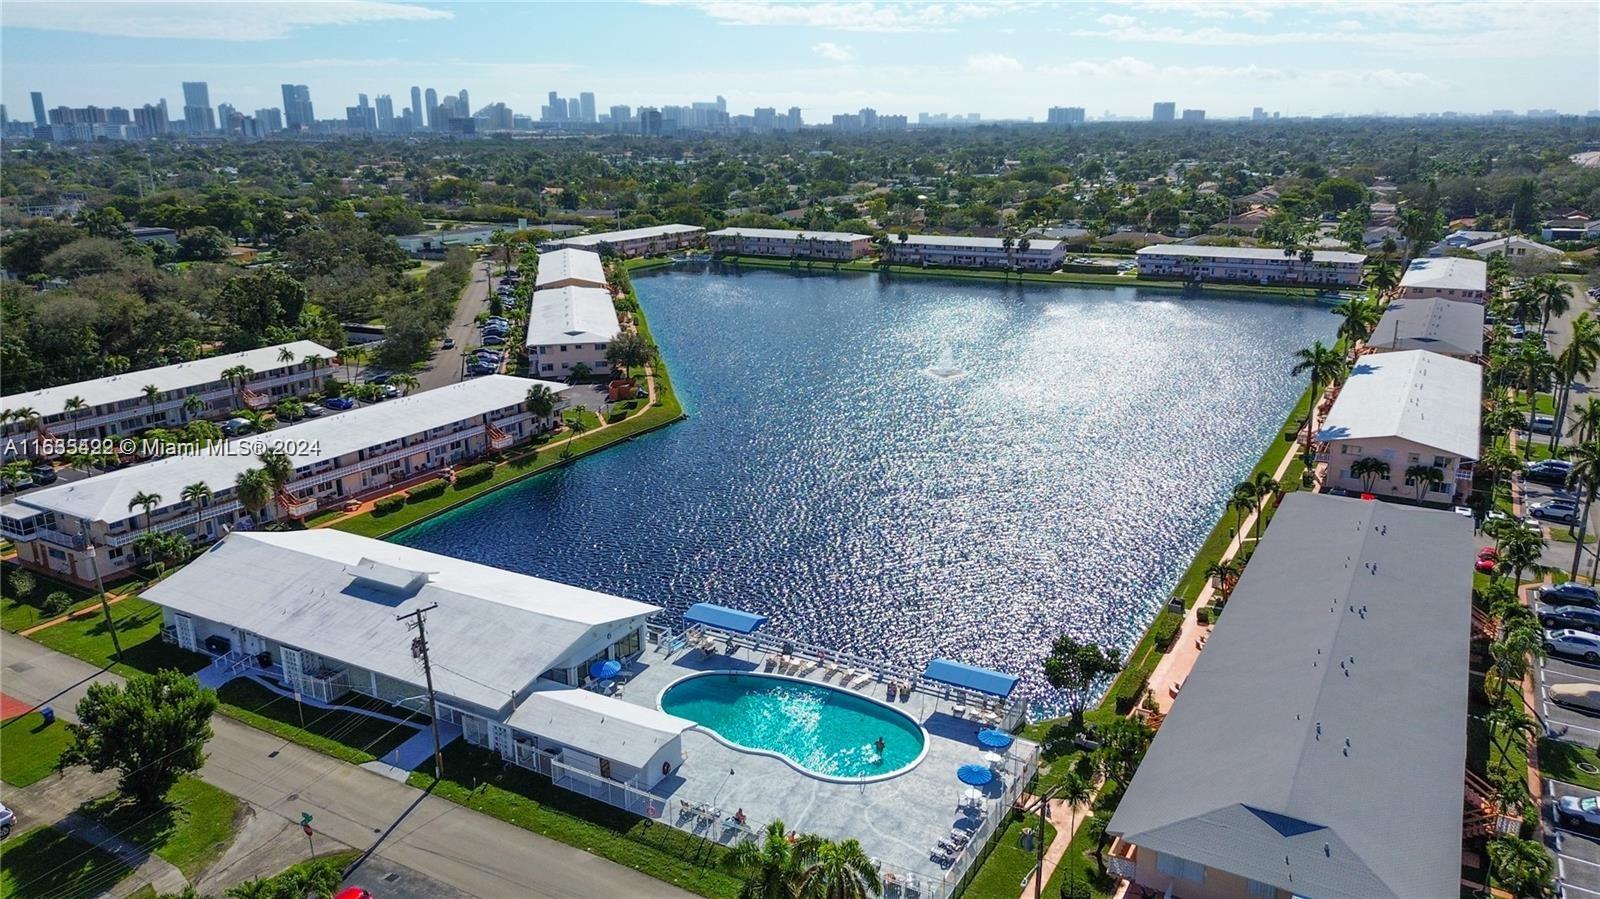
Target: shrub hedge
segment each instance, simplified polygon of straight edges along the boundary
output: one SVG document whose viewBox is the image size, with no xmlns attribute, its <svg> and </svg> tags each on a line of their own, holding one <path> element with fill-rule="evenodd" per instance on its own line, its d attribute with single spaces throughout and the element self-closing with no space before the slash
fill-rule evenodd
<svg viewBox="0 0 1600 899">
<path fill-rule="evenodd" d="M 448 484 L 442 479 L 435 479 L 409 490 L 406 494 L 408 502 L 417 502 L 442 496 Z"/>
<path fill-rule="evenodd" d="M 462 487 L 480 482 L 493 476 L 495 469 L 492 463 L 484 463 L 468 467 L 457 472 L 456 479 L 456 486 L 458 490 Z"/>
<path fill-rule="evenodd" d="M 390 514 L 399 510 L 405 505 L 407 498 L 405 494 L 399 494 L 382 498 L 374 503 L 374 514 L 380 516 Z"/>
</svg>

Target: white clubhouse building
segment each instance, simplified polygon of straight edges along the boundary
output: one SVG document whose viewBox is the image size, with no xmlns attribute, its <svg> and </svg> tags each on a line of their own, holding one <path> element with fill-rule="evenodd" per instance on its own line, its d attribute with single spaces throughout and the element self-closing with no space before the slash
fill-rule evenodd
<svg viewBox="0 0 1600 899">
<path fill-rule="evenodd" d="M 316 391 L 331 366 L 335 351 L 309 340 L 295 342 L 206 358 L 0 397 L 0 407 L 11 412 L 31 408 L 39 418 L 38 430 L 53 438 L 103 438 L 136 433 L 150 428 L 178 426 L 196 418 L 217 418 L 239 408 L 264 409 L 283 399 Z M 13 436 L 36 429 L 23 421 L 0 422 L 0 434 Z M 253 372 L 241 385 L 223 373 L 242 366 Z M 75 399 L 83 401 L 84 408 L 69 412 L 66 404 Z M 305 359 L 319 360 L 315 372 Z M 153 403 L 146 388 L 156 387 Z"/>
<path fill-rule="evenodd" d="M 1361 356 L 1320 427 L 1316 439 L 1322 447 L 1317 458 L 1327 465 L 1325 486 L 1351 492 L 1428 503 L 1448 503 L 1470 490 L 1474 464 L 1480 452 L 1481 368 L 1477 364 L 1426 351 L 1414 350 Z M 1405 473 L 1417 465 L 1440 469 L 1443 483 L 1438 486 L 1419 484 Z M 1388 470 L 1370 479 L 1370 488 L 1353 466 L 1366 457 L 1383 461 Z"/>
<path fill-rule="evenodd" d="M 1403 299 L 1422 299 L 1437 298 L 1454 301 L 1484 304 L 1487 291 L 1487 263 L 1482 260 L 1447 256 L 1418 258 L 1411 261 L 1399 284 L 1399 297 Z"/>
<path fill-rule="evenodd" d="M 844 261 L 854 260 L 870 253 L 872 246 L 871 235 L 842 232 L 814 231 L 795 231 L 779 229 L 747 228 L 727 228 L 708 234 L 711 250 L 721 254 Z"/>
<path fill-rule="evenodd" d="M 1361 285 L 1365 255 L 1341 251 L 1314 250 L 1309 261 L 1304 260 L 1299 252 L 1285 253 L 1282 249 L 1255 247 L 1234 247 L 1170 244 L 1140 248 L 1136 254 L 1140 277 L 1222 282 L 1342 287 L 1357 287 Z"/>
<path fill-rule="evenodd" d="M 1014 268 L 1027 271 L 1053 271 L 1059 269 L 1066 258 L 1067 246 L 1064 241 L 1045 238 L 1014 240 L 1008 249 L 1003 238 L 930 235 L 908 235 L 904 241 L 893 235 L 885 243 L 885 253 L 893 264 L 1003 269 Z"/>
<path fill-rule="evenodd" d="M 413 651 L 414 632 L 395 617 L 426 608 L 426 633 L 441 725 L 455 725 L 468 743 L 499 753 L 504 760 L 552 775 L 598 778 L 647 790 L 685 760 L 681 737 L 693 722 L 582 688 L 592 662 L 630 662 L 644 651 L 647 623 L 660 607 L 329 529 L 295 532 L 230 534 L 205 554 L 143 594 L 163 609 L 164 636 L 186 650 L 211 654 L 224 673 L 268 680 L 285 690 L 324 704 L 352 692 L 426 714 L 428 708 L 422 663 Z"/>
<path fill-rule="evenodd" d="M 532 294 L 527 325 L 525 349 L 530 365 L 530 371 L 540 377 L 565 378 L 578 365 L 583 365 L 596 374 L 609 371 L 611 366 L 606 357 L 607 348 L 621 332 L 621 326 L 609 291 L 603 288 L 584 286 L 567 286 L 553 289 L 537 290 Z"/>
<path fill-rule="evenodd" d="M 84 479 L 32 491 L 0 508 L 0 534 L 16 544 L 18 564 L 84 584 L 94 582 L 89 547 L 96 547 L 99 573 L 108 580 L 126 573 L 134 562 L 133 541 L 147 531 L 179 533 L 197 543 L 210 542 L 231 530 L 282 517 L 299 518 L 357 497 L 514 445 L 549 426 L 548 420 L 535 421 L 525 408 L 526 393 L 535 383 L 563 392 L 567 385 L 494 374 L 229 442 L 188 455 L 174 455 Z M 288 454 L 295 470 L 281 493 L 264 509 L 244 509 L 236 496 L 235 481 L 242 472 L 259 467 L 259 453 L 276 448 Z M 210 489 L 210 498 L 185 498 L 185 489 L 200 483 Z M 136 499 L 155 496 L 148 510 Z"/>
<path fill-rule="evenodd" d="M 624 257 L 629 258 L 664 254 L 697 246 L 703 241 L 705 231 L 702 227 L 676 224 L 664 225 L 571 237 L 554 238 L 540 244 L 539 249 L 544 252 L 567 248 L 586 250 L 598 253 L 608 249 Z"/>
<path fill-rule="evenodd" d="M 586 287 L 606 289 L 608 285 L 602 262 L 596 253 L 570 248 L 565 248 L 539 254 L 534 286 L 536 291 L 566 287 Z"/>
</svg>

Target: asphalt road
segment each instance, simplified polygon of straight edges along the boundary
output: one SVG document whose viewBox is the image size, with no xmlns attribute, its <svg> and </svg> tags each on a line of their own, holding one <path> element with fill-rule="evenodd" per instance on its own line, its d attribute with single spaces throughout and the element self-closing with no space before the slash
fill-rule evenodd
<svg viewBox="0 0 1600 899">
<path fill-rule="evenodd" d="M 297 825 L 303 812 L 312 813 L 316 831 L 350 846 L 366 847 L 393 825 L 375 856 L 469 895 L 497 899 L 504 897 L 689 897 L 687 893 L 629 869 L 297 745 L 218 715 L 201 778 Z M 90 682 L 121 678 L 8 632 L 0 634 L 0 690 L 31 704 L 49 702 L 67 720 Z M 391 869 L 379 866 L 379 881 Z"/>
<path fill-rule="evenodd" d="M 1547 332 L 1548 343 L 1551 354 L 1557 355 L 1563 351 L 1570 337 L 1572 321 L 1585 312 L 1593 312 L 1596 304 L 1589 298 L 1581 284 L 1572 284 L 1570 308 L 1567 313 L 1551 318 Z M 1570 411 L 1573 407 L 1585 403 L 1590 396 L 1600 395 L 1600 371 L 1580 379 L 1573 388 L 1569 402 L 1569 419 L 1564 423 L 1563 432 L 1571 425 Z M 1564 572 L 1571 568 L 1575 545 L 1552 541 L 1545 555 L 1545 564 L 1558 565 Z M 1525 495 L 1531 499 L 1546 498 L 1551 489 L 1524 482 Z M 1588 534 L 1600 534 L 1600 507 L 1591 511 Z M 1594 544 L 1590 544 L 1582 557 L 1585 569 L 1594 562 L 1592 555 Z M 1551 435 L 1533 434 L 1532 439 L 1548 444 Z M 1564 433 L 1558 437 L 1558 446 L 1571 443 Z M 1551 524 L 1552 529 L 1566 528 L 1564 525 Z"/>
<path fill-rule="evenodd" d="M 445 334 L 456 342 L 453 349 L 439 349 L 424 369 L 417 373 L 419 385 L 418 390 L 428 390 L 454 383 L 463 379 L 463 353 L 479 343 L 479 330 L 475 320 L 477 315 L 487 310 L 489 296 L 495 281 L 489 273 L 489 263 L 481 260 L 473 262 L 472 278 L 458 301 L 451 324 L 447 328 Z"/>
</svg>

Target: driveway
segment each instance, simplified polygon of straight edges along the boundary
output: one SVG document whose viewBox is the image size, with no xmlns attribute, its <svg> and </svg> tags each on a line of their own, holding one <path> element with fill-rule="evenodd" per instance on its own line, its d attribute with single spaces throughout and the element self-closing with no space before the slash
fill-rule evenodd
<svg viewBox="0 0 1600 899">
<path fill-rule="evenodd" d="M 212 722 L 215 737 L 206 746 L 207 760 L 201 778 L 253 804 L 261 812 L 297 824 L 303 811 L 313 814 L 317 832 L 345 845 L 366 847 L 392 826 L 375 855 L 469 895 L 485 897 L 524 896 L 589 898 L 614 896 L 687 898 L 689 894 L 637 872 L 289 742 L 219 715 Z M 119 681 L 120 677 L 7 632 L 0 634 L 0 656 L 6 693 L 35 705 L 48 701 L 68 720 L 88 683 L 100 680 Z"/>
<path fill-rule="evenodd" d="M 451 349 L 438 349 L 426 368 L 417 373 L 420 391 L 448 385 L 463 379 L 463 353 L 479 342 L 479 330 L 475 322 L 476 316 L 488 309 L 488 298 L 496 280 L 489 274 L 489 262 L 476 260 L 472 266 L 472 277 L 457 303 L 452 321 L 444 334 L 455 341 L 455 347 Z"/>
</svg>

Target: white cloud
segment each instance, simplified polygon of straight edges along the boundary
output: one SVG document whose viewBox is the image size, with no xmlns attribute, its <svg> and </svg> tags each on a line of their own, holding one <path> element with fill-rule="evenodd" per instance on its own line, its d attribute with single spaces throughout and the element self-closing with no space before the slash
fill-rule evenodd
<svg viewBox="0 0 1600 899">
<path fill-rule="evenodd" d="M 818 55 L 830 60 L 842 62 L 852 60 L 856 55 L 853 47 L 832 42 L 821 42 L 812 46 L 812 51 Z"/>
<path fill-rule="evenodd" d="M 985 53 L 969 57 L 966 64 L 967 71 L 985 74 L 1001 74 L 1011 72 L 1020 71 L 1022 67 L 1021 63 L 1015 58 L 1001 53 Z"/>
<path fill-rule="evenodd" d="M 360 24 L 387 21 L 422 21 L 454 18 L 450 11 L 408 4 L 367 0 L 321 0 L 317 2 L 279 2 L 264 4 L 225 2 L 37 2 L 32 0 L 7 1 L 4 26 L 138 38 L 170 38 L 237 41 L 273 40 L 287 37 L 300 28 L 319 26 Z"/>
<path fill-rule="evenodd" d="M 959 24 L 1006 15 L 1021 6 L 1009 0 L 995 0 L 991 2 L 921 3 L 840 2 L 834 3 L 791 3 L 768 0 L 648 0 L 654 5 L 687 5 L 724 24 L 750 26 L 807 27 L 841 31 L 886 32 L 950 31 Z"/>
<path fill-rule="evenodd" d="M 1365 68 L 1308 70 L 1252 64 L 1238 65 L 1159 66 L 1135 57 L 1123 56 L 1103 61 L 1079 60 L 1063 65 L 1041 66 L 1035 71 L 1044 77 L 1062 77 L 1077 80 L 1103 80 L 1124 83 L 1139 81 L 1148 84 L 1183 84 L 1191 86 L 1208 86 L 1222 83 L 1237 82 L 1249 88 L 1270 84 L 1315 87 L 1410 89 L 1439 89 L 1447 87 L 1447 83 L 1427 73 Z"/>
<path fill-rule="evenodd" d="M 1136 17 L 1109 13 L 1100 16 L 1095 20 L 1101 24 L 1113 28 L 1126 28 L 1135 25 L 1139 21 Z"/>
</svg>

